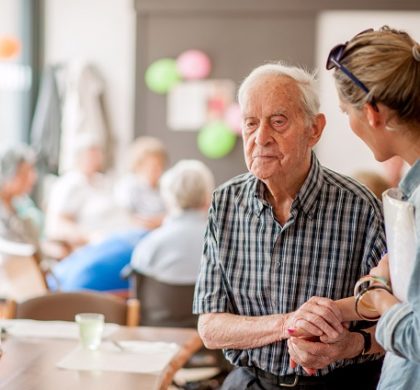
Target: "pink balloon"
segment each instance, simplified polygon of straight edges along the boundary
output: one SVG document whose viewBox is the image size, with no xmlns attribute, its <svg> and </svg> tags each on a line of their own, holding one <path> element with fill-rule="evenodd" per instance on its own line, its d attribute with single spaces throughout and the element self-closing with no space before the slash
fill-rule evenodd
<svg viewBox="0 0 420 390">
<path fill-rule="evenodd" d="M 241 134 L 242 130 L 242 117 L 240 109 L 239 104 L 235 103 L 229 106 L 225 112 L 224 118 L 226 122 L 237 134 Z"/>
<path fill-rule="evenodd" d="M 200 79 L 204 78 L 208 76 L 211 70 L 211 63 L 209 58 L 204 52 L 197 50 L 188 50 L 179 55 L 176 62 L 178 70 L 182 77 L 188 80 Z"/>
</svg>

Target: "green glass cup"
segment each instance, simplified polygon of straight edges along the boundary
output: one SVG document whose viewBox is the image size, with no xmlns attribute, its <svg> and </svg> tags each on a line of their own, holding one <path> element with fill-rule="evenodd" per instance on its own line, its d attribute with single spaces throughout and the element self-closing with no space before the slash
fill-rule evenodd
<svg viewBox="0 0 420 390">
<path fill-rule="evenodd" d="M 103 314 L 95 313 L 80 313 L 75 315 L 75 320 L 79 325 L 79 333 L 81 345 L 86 349 L 91 350 L 97 350 L 101 343 L 102 335 L 104 327 L 104 321 L 105 319 Z"/>
</svg>

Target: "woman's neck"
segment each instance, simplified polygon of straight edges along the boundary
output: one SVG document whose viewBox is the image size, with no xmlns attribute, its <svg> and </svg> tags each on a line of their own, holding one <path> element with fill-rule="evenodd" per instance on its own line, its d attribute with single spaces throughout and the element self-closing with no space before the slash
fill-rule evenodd
<svg viewBox="0 0 420 390">
<path fill-rule="evenodd" d="M 420 126 L 409 126 L 401 132 L 401 136 L 400 141 L 397 147 L 397 154 L 401 157 L 411 166 L 420 158 Z"/>
</svg>

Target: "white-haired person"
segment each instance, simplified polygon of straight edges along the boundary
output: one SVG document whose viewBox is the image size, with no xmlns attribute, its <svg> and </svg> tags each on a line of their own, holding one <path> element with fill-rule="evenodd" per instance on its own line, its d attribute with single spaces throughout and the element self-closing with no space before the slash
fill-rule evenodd
<svg viewBox="0 0 420 390">
<path fill-rule="evenodd" d="M 154 278 L 162 282 L 173 284 L 195 284 L 199 270 L 208 210 L 214 185 L 214 179 L 212 174 L 205 164 L 196 160 L 182 160 L 166 172 L 161 179 L 160 190 L 168 213 L 161 226 L 142 239 L 135 249 L 131 261 L 131 267 L 137 272 Z"/>
<path fill-rule="evenodd" d="M 37 177 L 35 166 L 35 156 L 32 150 L 26 145 L 21 144 L 5 147 L 0 150 L 0 238 L 3 249 L 18 250 L 17 254 L 31 251 L 35 252 L 39 251 L 39 244 L 40 228 L 31 218 L 23 216 L 18 210 L 17 201 L 30 193 L 36 181 Z"/>
<path fill-rule="evenodd" d="M 167 154 L 166 149 L 162 142 L 156 138 L 148 136 L 143 136 L 137 138 L 132 144 L 129 155 L 129 172 L 118 181 L 115 187 L 114 192 L 117 204 L 127 210 L 134 218 L 138 226 L 148 229 L 153 229 L 160 225 L 165 213 L 165 207 L 159 192 L 159 180 L 163 172 L 167 162 Z"/>
<path fill-rule="evenodd" d="M 245 160 L 249 171 L 230 180 L 214 191 L 208 219 L 201 269 L 196 286 L 193 313 L 199 314 L 198 331 L 208 349 L 222 349 L 226 358 L 237 367 L 225 380 L 222 389 L 272 389 L 285 388 L 322 390 L 355 389 L 372 390 L 376 388 L 381 365 L 378 345 L 373 340 L 370 349 L 356 326 L 348 329 L 341 325 L 342 317 L 333 300 L 351 296 L 355 282 L 378 263 L 385 250 L 385 237 L 380 203 L 371 192 L 355 181 L 323 167 L 312 150 L 322 135 L 326 120 L 320 111 L 314 76 L 302 69 L 281 64 L 266 64 L 254 69 L 241 84 L 238 94 L 243 119 L 242 126 Z M 290 365 L 287 342 L 297 325 L 319 336 L 324 333 L 336 342 L 328 344 L 314 341 L 313 346 L 323 352 L 311 365 L 303 366 L 317 369 L 309 374 L 300 366 Z M 365 331 L 372 335 L 374 329 Z"/>
</svg>

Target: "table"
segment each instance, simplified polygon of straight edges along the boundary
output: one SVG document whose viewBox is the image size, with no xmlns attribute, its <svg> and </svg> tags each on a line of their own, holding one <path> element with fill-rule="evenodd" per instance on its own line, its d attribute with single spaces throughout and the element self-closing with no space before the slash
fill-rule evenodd
<svg viewBox="0 0 420 390">
<path fill-rule="evenodd" d="M 175 342 L 181 346 L 180 350 L 161 375 L 132 373 L 64 370 L 58 368 L 54 365 L 78 345 L 76 340 L 36 338 L 20 338 L 9 336 L 2 342 L 3 356 L 0 361 L 0 389 L 15 390 L 72 390 L 76 389 L 91 390 L 106 390 L 110 389 L 129 390 L 167 389 L 176 371 L 184 365 L 193 354 L 203 346 L 202 342 L 195 329 L 144 327 L 129 328 L 122 327 L 110 337 L 115 340 L 133 340 Z"/>
</svg>

